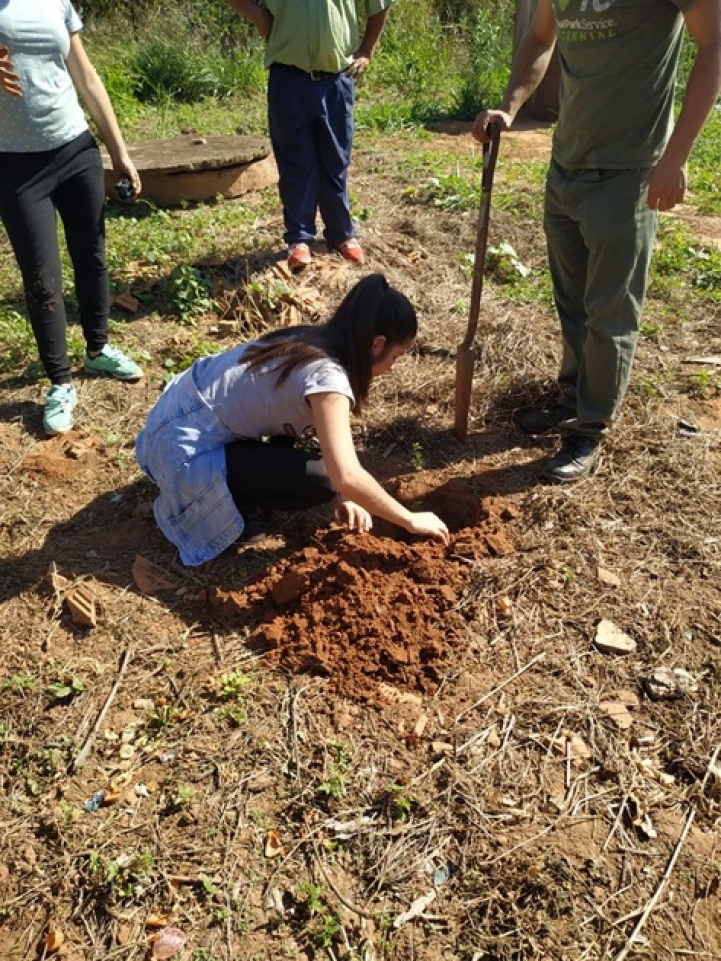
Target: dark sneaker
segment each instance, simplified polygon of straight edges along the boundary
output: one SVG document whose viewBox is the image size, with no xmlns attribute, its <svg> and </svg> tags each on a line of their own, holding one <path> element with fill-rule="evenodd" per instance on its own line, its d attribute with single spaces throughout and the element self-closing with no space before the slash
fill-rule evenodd
<svg viewBox="0 0 721 961">
<path fill-rule="evenodd" d="M 559 430 L 564 422 L 574 419 L 574 412 L 570 407 L 556 403 L 552 407 L 541 410 L 532 410 L 520 415 L 518 419 L 518 424 L 525 433 L 532 435 L 539 435 Z"/>
<path fill-rule="evenodd" d="M 580 480 L 588 475 L 598 460 L 600 449 L 600 440 L 575 433 L 564 435 L 559 453 L 549 460 L 543 471 L 543 476 L 546 480 L 556 483 L 573 483 Z"/>
<path fill-rule="evenodd" d="M 253 521 L 246 522 L 241 535 L 237 543 L 242 544 L 254 544 L 268 537 L 268 534 L 264 527 L 261 523 Z"/>
</svg>

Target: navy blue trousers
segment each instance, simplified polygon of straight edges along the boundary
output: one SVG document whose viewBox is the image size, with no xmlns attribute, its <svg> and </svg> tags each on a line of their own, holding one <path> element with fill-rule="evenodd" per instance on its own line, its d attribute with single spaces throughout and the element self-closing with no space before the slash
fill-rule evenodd
<svg viewBox="0 0 721 961">
<path fill-rule="evenodd" d="M 0 213 L 22 275 L 29 318 L 46 373 L 54 385 L 71 382 L 71 368 L 67 352 L 66 319 L 57 228 L 57 213 L 63 222 L 67 247 L 72 262 L 81 323 L 88 350 L 95 352 L 102 349 L 108 339 L 109 283 L 105 257 L 104 202 L 105 193 L 103 169 L 97 142 L 87 131 L 68 144 L 54 150 L 31 153 L 0 153 Z"/>
<path fill-rule="evenodd" d="M 316 215 L 319 210 L 325 227 L 324 236 L 329 245 L 336 245 L 355 235 L 347 189 L 347 175 L 351 157 L 353 134 L 354 79 L 346 73 L 320 75 L 317 79 L 295 67 L 274 63 L 270 69 L 268 87 L 268 116 L 270 137 L 279 173 L 279 190 L 283 209 L 285 229 L 284 239 L 287 244 L 313 241 L 316 236 Z"/>
</svg>

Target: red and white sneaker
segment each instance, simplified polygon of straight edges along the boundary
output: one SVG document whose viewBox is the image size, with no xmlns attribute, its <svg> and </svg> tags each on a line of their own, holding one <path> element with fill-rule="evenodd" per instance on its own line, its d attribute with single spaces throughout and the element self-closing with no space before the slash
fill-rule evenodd
<svg viewBox="0 0 721 961">
<path fill-rule="evenodd" d="M 311 263 L 311 253 L 308 244 L 304 242 L 293 243 L 289 248 L 287 263 L 290 270 L 295 271 L 301 270 Z"/>
<path fill-rule="evenodd" d="M 365 260 L 364 252 L 358 240 L 354 237 L 346 240 L 339 244 L 334 245 L 334 249 L 338 251 L 346 261 L 358 265 L 364 264 Z"/>
</svg>

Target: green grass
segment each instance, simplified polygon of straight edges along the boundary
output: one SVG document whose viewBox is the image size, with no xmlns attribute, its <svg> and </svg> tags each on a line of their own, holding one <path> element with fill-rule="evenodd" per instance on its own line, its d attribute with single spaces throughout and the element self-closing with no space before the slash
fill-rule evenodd
<svg viewBox="0 0 721 961">
<path fill-rule="evenodd" d="M 663 218 L 660 225 L 656 252 L 652 261 L 649 288 L 649 297 L 677 305 L 686 314 L 698 300 L 721 302 L 721 252 L 717 248 L 704 245 L 693 240 L 686 228 L 673 219 Z"/>
<path fill-rule="evenodd" d="M 689 164 L 689 175 L 690 201 L 703 214 L 721 216 L 721 178 L 719 172 L 719 158 L 721 154 L 721 104 L 717 104 L 705 126 L 692 152 Z"/>
</svg>

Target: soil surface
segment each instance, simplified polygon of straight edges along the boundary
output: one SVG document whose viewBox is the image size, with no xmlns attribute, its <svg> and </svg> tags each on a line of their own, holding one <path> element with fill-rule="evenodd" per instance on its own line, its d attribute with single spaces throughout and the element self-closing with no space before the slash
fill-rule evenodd
<svg viewBox="0 0 721 961">
<path fill-rule="evenodd" d="M 426 542 L 402 543 L 403 531 L 395 531 L 396 539 L 376 533 L 356 536 L 336 531 L 319 533 L 315 546 L 303 549 L 242 592 L 213 591 L 208 598 L 212 607 L 236 624 L 255 626 L 248 642 L 253 649 L 270 652 L 268 660 L 291 672 L 326 677 L 337 694 L 376 704 L 407 693 L 432 694 L 447 669 L 455 646 L 461 642 L 466 619 L 457 612 L 467 580 L 467 567 L 472 559 L 513 553 L 505 525 L 517 515 L 515 509 L 499 497 L 480 500 L 462 480 L 453 481 L 433 489 L 427 477 L 400 479 L 394 492 L 404 503 L 436 512 L 456 534 L 449 549 Z"/>
<path fill-rule="evenodd" d="M 719 818 L 721 814 L 721 528 L 721 339 L 717 297 L 693 295 L 679 283 L 650 291 L 631 387 L 594 475 L 568 490 L 541 484 L 539 470 L 558 445 L 557 437 L 528 438 L 517 426 L 517 413 L 553 400 L 558 358 L 558 326 L 547 289 L 524 301 L 496 271 L 485 278 L 468 442 L 452 437 L 455 351 L 465 334 L 477 211 L 424 199 L 442 174 L 480 185 L 480 155 L 465 125 L 451 125 L 420 140 L 398 132 L 376 147 L 359 138 L 351 180 L 369 263 L 360 273 L 318 242 L 310 268 L 294 277 L 284 269 L 279 215 L 272 191 L 246 200 L 252 230 L 212 237 L 196 266 L 209 281 L 219 310 L 186 323 L 169 311 L 161 293 L 176 262 L 172 254 L 116 267 L 115 340 L 144 361 L 148 376 L 136 386 L 77 375 L 76 429 L 50 441 L 41 434 L 43 384 L 32 372 L 3 368 L 0 424 L 0 959 L 146 960 L 174 938 L 178 961 L 349 959 L 364 961 L 671 961 L 721 958 Z M 185 569 L 152 520 L 153 488 L 134 464 L 133 442 L 169 371 L 200 350 L 224 349 L 261 329 L 327 317 L 363 272 L 381 270 L 417 305 L 421 332 L 414 350 L 374 386 L 368 410 L 352 427 L 362 461 L 401 501 L 440 513 L 453 533 L 448 547 L 411 538 L 377 521 L 370 534 L 347 534 L 323 510 L 260 517 L 266 537 L 231 549 L 203 568 Z M 502 141 L 488 242 L 510 244 L 533 278 L 546 276 L 538 177 L 508 198 L 505 180 L 518 165 L 544 164 L 551 131 L 542 126 L 510 132 Z M 679 214 L 699 245 L 718 235 L 718 223 L 687 206 Z M 611 652 L 596 640 L 609 624 L 625 646 Z M 185 230 L 200 230 L 190 209 L 173 213 Z M 112 228 L 133 227 L 132 214 L 122 210 Z M 0 258 L 13 256 L 0 236 Z"/>
</svg>

